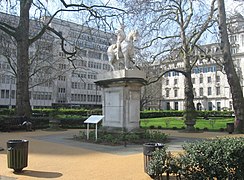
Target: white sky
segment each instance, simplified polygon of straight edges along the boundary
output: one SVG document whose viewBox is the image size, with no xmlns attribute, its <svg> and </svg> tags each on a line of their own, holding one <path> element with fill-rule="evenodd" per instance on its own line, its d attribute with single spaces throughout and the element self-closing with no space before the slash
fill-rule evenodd
<svg viewBox="0 0 244 180">
<path fill-rule="evenodd" d="M 244 9 L 244 1 L 242 0 L 235 0 L 237 1 L 231 0 L 225 0 L 225 6 L 227 14 L 237 12 L 242 13 L 240 14 L 244 15 L 243 11 Z"/>
</svg>

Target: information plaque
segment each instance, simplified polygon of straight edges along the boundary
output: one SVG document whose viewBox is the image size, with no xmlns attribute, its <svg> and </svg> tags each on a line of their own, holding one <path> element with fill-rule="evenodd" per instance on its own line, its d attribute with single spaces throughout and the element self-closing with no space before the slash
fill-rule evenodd
<svg viewBox="0 0 244 180">
<path fill-rule="evenodd" d="M 89 124 L 96 124 L 95 134 L 96 142 L 97 140 L 97 124 L 105 117 L 102 115 L 91 115 L 88 119 L 83 122 L 87 124 L 87 139 L 89 139 Z"/>
</svg>

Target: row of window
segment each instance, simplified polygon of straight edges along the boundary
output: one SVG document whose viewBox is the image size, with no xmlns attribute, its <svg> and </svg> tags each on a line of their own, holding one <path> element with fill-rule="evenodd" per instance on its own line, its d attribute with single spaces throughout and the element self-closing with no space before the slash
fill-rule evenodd
<svg viewBox="0 0 244 180">
<path fill-rule="evenodd" d="M 201 74 L 199 78 L 199 83 L 203 83 L 204 79 L 203 75 Z M 216 82 L 220 82 L 220 76 L 216 75 L 218 76 L 215 76 L 215 80 Z M 210 76 L 207 77 L 207 82 L 210 83 L 212 82 L 212 77 Z M 196 82 L 196 78 L 192 78 L 192 83 L 195 84 Z"/>
<path fill-rule="evenodd" d="M 170 97 L 170 89 L 166 89 L 166 95 L 164 96 L 169 97 Z M 178 89 L 174 89 L 174 97 L 178 97 Z"/>
<path fill-rule="evenodd" d="M 35 91 L 33 92 L 32 93 L 33 99 L 36 100 L 52 100 L 52 92 L 41 92 Z"/>
<path fill-rule="evenodd" d="M 1 98 L 4 98 L 9 99 L 11 96 L 11 99 L 14 99 L 15 97 L 15 90 L 11 90 L 11 92 L 10 94 L 10 90 L 6 89 L 1 89 Z"/>
<path fill-rule="evenodd" d="M 0 83 L 5 84 L 11 84 L 9 83 L 14 84 L 15 84 L 15 77 L 14 77 L 10 75 L 0 75 Z"/>
<path fill-rule="evenodd" d="M 90 73 L 86 74 L 85 72 L 72 72 L 72 77 L 84 78 L 91 79 L 97 79 L 97 74 Z"/>
<path fill-rule="evenodd" d="M 107 46 L 105 45 L 95 43 L 88 41 L 81 40 L 77 40 L 76 42 L 76 46 L 78 46 L 82 48 L 82 47 L 86 48 L 93 49 L 100 51 L 102 51 L 106 52 L 107 48 Z"/>
<path fill-rule="evenodd" d="M 233 35 L 229 36 L 230 43 L 233 44 L 238 44 L 242 46 L 243 48 L 244 44 L 244 34 L 241 34 L 240 41 L 239 40 L 238 35 Z M 238 48 L 236 47 L 232 47 L 231 49 L 231 53 L 234 54 L 238 52 Z M 239 42 L 240 43 L 237 42 L 238 40 Z"/>
<path fill-rule="evenodd" d="M 192 71 L 193 74 L 204 73 L 212 72 L 216 72 L 216 66 L 208 66 L 210 67 L 205 67 L 193 68 Z"/>
<path fill-rule="evenodd" d="M 101 87 L 97 86 L 94 84 L 87 83 L 81 82 L 71 82 L 71 88 L 74 89 L 80 89 L 95 90 L 101 90 Z M 59 88 L 58 91 L 58 93 L 65 93 L 66 91 L 66 89 L 64 88 Z"/>
<path fill-rule="evenodd" d="M 164 77 L 178 76 L 179 76 L 180 73 L 179 72 L 171 71 L 173 72 L 169 72 L 164 75 Z"/>
<path fill-rule="evenodd" d="M 10 70 L 10 65 L 9 64 L 4 62 L 0 62 L 0 69 L 5 70 Z"/>
<path fill-rule="evenodd" d="M 72 29 L 69 33 L 70 37 L 74 38 L 75 39 L 80 38 L 81 40 L 85 40 L 95 42 L 95 43 L 109 45 L 107 40 L 99 37 L 101 35 L 98 33 L 94 34 L 93 32 L 92 34 L 90 33 L 88 34 L 77 32 L 73 30 Z M 107 39 L 107 36 L 106 37 Z"/>
<path fill-rule="evenodd" d="M 78 94 L 71 94 L 71 101 L 82 102 L 86 101 L 91 102 L 101 102 L 101 95 L 94 95 Z"/>
<path fill-rule="evenodd" d="M 83 60 L 76 60 L 75 62 L 74 60 L 74 65 L 78 67 L 87 67 L 97 69 L 110 70 L 110 65 L 108 64 L 104 64 L 91 61 L 88 61 L 88 64 L 87 61 Z"/>
<path fill-rule="evenodd" d="M 220 95 L 221 91 L 220 87 L 215 87 L 215 89 L 216 93 L 215 93 L 218 97 Z M 199 88 L 199 96 L 204 96 L 204 88 L 200 87 L 202 88 Z M 212 95 L 212 87 L 207 87 L 207 95 Z M 195 88 L 193 88 L 194 96 L 197 96 L 197 94 L 195 90 Z"/>
<path fill-rule="evenodd" d="M 203 83 L 204 79 L 203 75 L 201 74 L 199 78 L 199 82 L 200 84 Z M 212 77 L 210 76 L 208 77 L 207 78 L 207 82 L 210 83 L 212 82 Z M 216 76 L 216 77 L 215 81 L 218 82 L 220 82 L 220 76 Z M 192 78 L 192 84 L 195 84 L 196 82 L 196 78 Z M 174 79 L 174 85 L 177 85 L 178 83 L 178 79 Z M 169 85 L 169 79 L 166 79 L 165 84 L 168 85 Z"/>
<path fill-rule="evenodd" d="M 50 80 L 45 81 L 45 79 L 39 78 L 31 78 L 30 81 L 30 85 L 38 84 L 38 86 L 47 87 L 52 87 L 53 86 L 53 82 Z"/>
<path fill-rule="evenodd" d="M 215 108 L 216 108 L 217 112 L 218 111 L 221 111 L 221 102 L 217 102 L 216 105 L 216 107 L 214 106 L 212 102 L 210 102 L 212 101 L 208 102 L 208 107 L 205 107 L 205 111 L 206 110 L 212 111 L 214 107 Z M 173 107 L 171 107 L 171 103 L 170 102 L 166 102 L 166 110 L 170 110 L 174 109 L 175 110 L 179 110 L 179 103 L 177 102 L 173 102 Z M 196 106 L 196 110 L 201 110 L 199 111 L 203 110 L 202 104 L 201 103 L 197 103 Z M 232 105 L 230 101 L 230 110 Z"/>
<path fill-rule="evenodd" d="M 73 71 L 72 73 L 72 77 L 86 78 L 87 76 L 86 72 L 77 72 Z"/>
<path fill-rule="evenodd" d="M 71 82 L 71 88 L 74 89 L 86 89 L 86 83 L 82 82 Z"/>
<path fill-rule="evenodd" d="M 219 96 L 221 92 L 221 91 L 220 87 L 215 87 L 216 92 L 216 96 Z M 199 96 L 204 96 L 204 88 L 200 87 L 202 88 L 199 88 Z M 208 87 L 207 89 L 207 93 L 208 97 L 210 95 L 212 95 L 212 87 Z M 172 90 L 174 91 L 173 97 L 178 97 L 178 89 L 177 89 Z M 170 97 L 170 89 L 166 89 L 166 95 L 164 96 L 169 97 Z M 195 88 L 193 88 L 193 89 L 194 96 L 198 96 L 197 95 Z"/>
</svg>

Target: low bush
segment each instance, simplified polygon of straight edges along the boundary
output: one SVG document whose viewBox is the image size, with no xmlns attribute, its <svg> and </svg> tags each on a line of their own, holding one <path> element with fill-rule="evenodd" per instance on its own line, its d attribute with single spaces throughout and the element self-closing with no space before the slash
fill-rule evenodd
<svg viewBox="0 0 244 180">
<path fill-rule="evenodd" d="M 210 140 L 200 141 L 192 143 L 187 143 L 183 145 L 184 153 L 177 157 L 168 156 L 165 151 L 157 151 L 152 154 L 152 160 L 148 166 L 148 174 L 153 175 L 160 176 L 160 174 L 165 172 L 177 174 L 178 177 L 183 176 L 187 179 L 214 179 L 218 180 L 227 179 L 243 179 L 244 175 L 244 138 L 216 138 L 218 139 Z"/>
<path fill-rule="evenodd" d="M 185 153 L 179 157 L 179 162 L 181 169 L 181 173 L 188 179 L 215 179 L 213 178 L 222 179 L 242 179 L 244 176 L 244 138 L 219 138 L 214 140 L 209 141 L 205 141 L 190 143 L 184 145 L 183 148 L 185 151 Z"/>
<path fill-rule="evenodd" d="M 161 132 L 155 131 L 150 131 L 146 130 L 143 132 L 138 133 L 136 132 L 120 132 L 122 133 L 117 132 L 111 133 L 104 131 L 99 131 L 98 134 L 98 138 L 96 142 L 94 141 L 95 139 L 95 132 L 93 131 L 92 130 L 89 134 L 90 138 L 88 141 L 90 142 L 102 144 L 115 145 L 136 144 L 142 144 L 147 142 L 151 142 L 160 143 L 166 142 L 168 136 L 165 134 Z M 83 141 L 87 141 L 87 139 L 86 132 L 82 131 L 79 134 L 74 136 L 74 140 L 75 139 Z"/>
<path fill-rule="evenodd" d="M 183 116 L 183 111 L 142 111 L 140 114 L 140 118 L 143 119 L 151 118 L 162 117 L 178 117 Z"/>
<path fill-rule="evenodd" d="M 62 128 L 85 128 L 86 126 L 84 123 L 84 121 L 88 118 L 84 117 L 80 117 L 78 118 L 66 118 L 60 119 L 60 124 Z"/>
</svg>

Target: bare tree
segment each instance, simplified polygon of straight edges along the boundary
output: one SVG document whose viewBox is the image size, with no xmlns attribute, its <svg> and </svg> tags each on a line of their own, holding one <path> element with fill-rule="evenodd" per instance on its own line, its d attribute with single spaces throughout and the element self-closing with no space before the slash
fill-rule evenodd
<svg viewBox="0 0 244 180">
<path fill-rule="evenodd" d="M 31 114 L 31 110 L 29 96 L 29 81 L 28 81 L 30 69 L 30 64 L 29 49 L 32 44 L 38 40 L 48 31 L 54 33 L 57 37 L 61 39 L 61 46 L 63 51 L 71 57 L 75 55 L 75 51 L 70 52 L 66 50 L 64 46 L 65 40 L 61 33 L 57 31 L 52 27 L 50 25 L 53 19 L 59 14 L 63 12 L 82 12 L 87 13 L 87 21 L 91 21 L 94 20 L 96 24 L 98 20 L 102 20 L 106 23 L 107 18 L 112 17 L 116 15 L 115 11 L 119 11 L 119 8 L 112 7 L 102 4 L 96 4 L 88 5 L 79 2 L 70 4 L 63 0 L 57 1 L 61 4 L 61 8 L 52 14 L 48 13 L 47 8 L 45 5 L 45 1 L 37 0 L 29 0 L 13 1 L 10 0 L 6 1 L 0 1 L 1 7 L 5 6 L 12 6 L 8 9 L 15 9 L 19 10 L 19 19 L 16 19 L 10 23 L 9 19 L 1 19 L 0 24 L 0 30 L 7 34 L 13 38 L 16 44 L 17 48 L 17 61 L 16 65 L 17 69 L 16 74 L 16 114 L 20 116 L 25 115 L 29 117 Z M 30 28 L 30 24 L 31 20 L 30 13 L 34 12 L 34 17 L 31 17 L 39 20 L 42 18 L 39 16 L 44 16 L 48 15 L 50 18 L 46 21 L 39 21 L 39 28 L 34 30 Z M 30 11 L 31 7 L 33 11 Z"/>
<path fill-rule="evenodd" d="M 223 55 L 223 63 L 224 69 L 226 73 L 231 92 L 232 93 L 233 107 L 235 112 L 236 120 L 236 131 L 240 133 L 244 133 L 244 101 L 242 89 L 239 78 L 235 70 L 232 57 L 231 54 L 231 48 L 228 37 L 228 34 L 226 22 L 226 16 L 224 0 L 218 0 L 218 4 L 219 22 L 219 30 L 221 42 L 220 44 Z"/>
<path fill-rule="evenodd" d="M 185 99 L 185 112 L 184 117 L 187 130 L 193 130 L 195 123 L 195 109 L 193 101 L 194 97 L 193 92 L 193 86 L 191 78 L 191 70 L 200 57 L 201 56 L 194 53 L 204 35 L 205 31 L 215 23 L 213 18 L 215 14 L 215 0 L 212 0 L 208 7 L 205 2 L 189 0 L 154 1 L 138 1 L 134 0 L 130 1 L 122 0 L 127 8 L 128 12 L 132 17 L 129 21 L 133 22 L 134 27 L 138 27 L 141 31 L 143 39 L 143 45 L 142 50 L 146 50 L 151 52 L 152 63 L 153 62 L 158 59 L 175 59 L 183 61 L 184 67 L 180 69 L 176 67 L 175 69 L 169 69 L 166 71 L 177 71 L 184 75 L 185 79 L 185 85 L 184 89 Z M 162 75 L 166 73 L 165 71 L 155 80 L 159 80 Z M 169 54 L 170 56 L 166 58 Z"/>
</svg>

